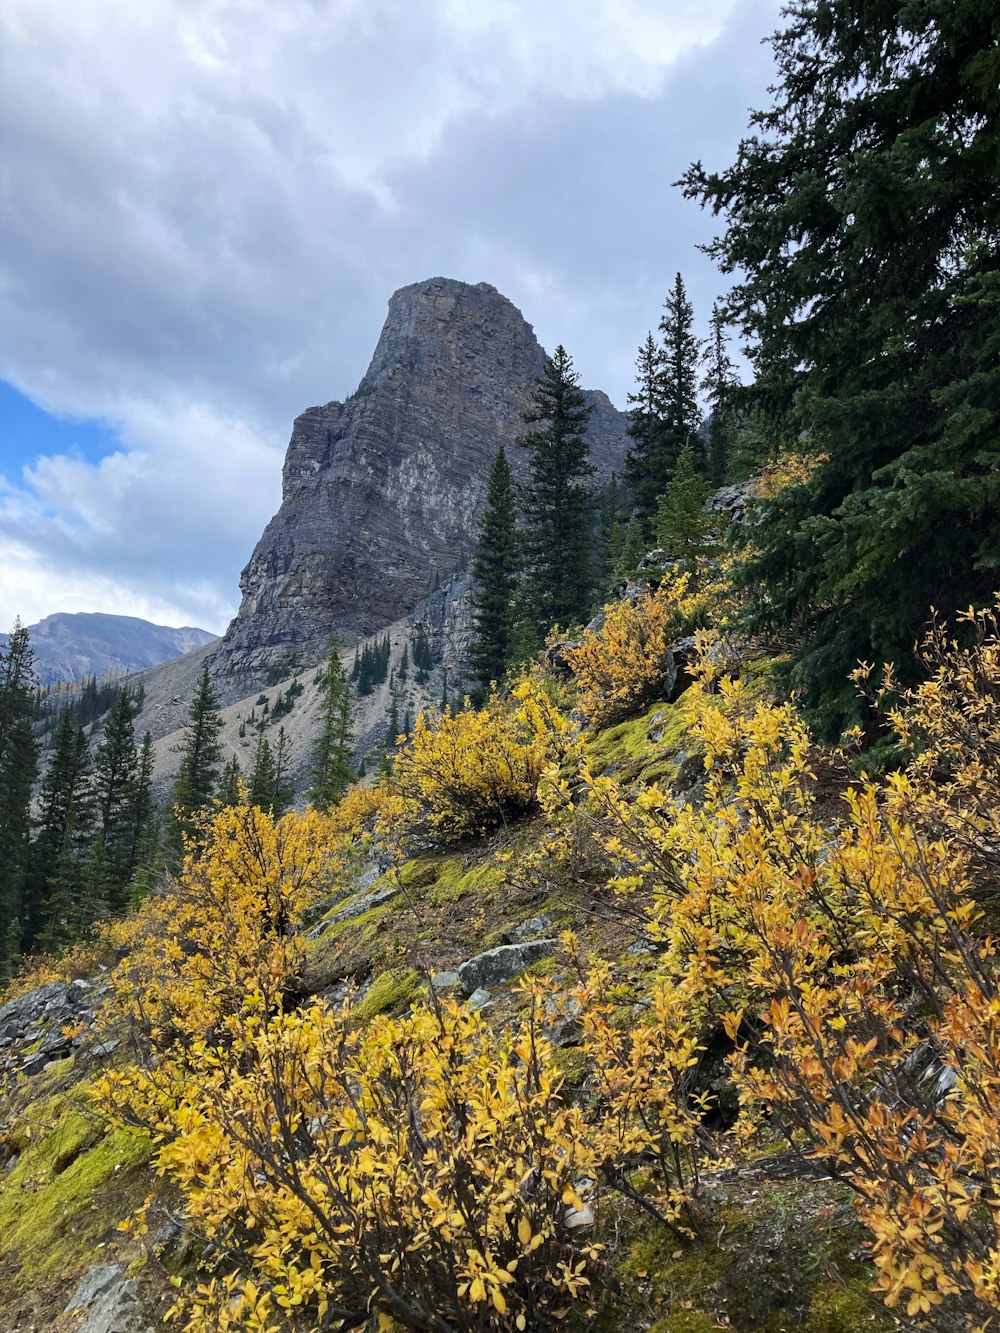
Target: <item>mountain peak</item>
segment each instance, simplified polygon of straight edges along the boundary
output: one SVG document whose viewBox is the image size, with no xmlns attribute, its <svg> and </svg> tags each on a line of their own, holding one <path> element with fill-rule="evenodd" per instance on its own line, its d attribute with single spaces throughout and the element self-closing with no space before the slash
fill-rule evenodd
<svg viewBox="0 0 1000 1333">
<path fill-rule="evenodd" d="M 319 661 L 333 632 L 349 643 L 375 633 L 410 611 L 437 575 L 452 571 L 475 547 L 489 470 L 499 445 L 507 447 L 516 475 L 527 477 L 527 457 L 516 444 L 545 355 L 530 324 L 511 301 L 491 285 L 433 277 L 394 292 L 368 371 L 350 399 L 307 409 L 295 422 L 284 465 L 282 505 L 263 535 L 241 577 L 242 604 L 213 659 L 214 674 L 248 677 L 267 669 Z M 588 432 L 598 483 L 623 466 L 626 444 L 625 419 L 602 393 L 590 394 L 595 409 Z"/>
</svg>

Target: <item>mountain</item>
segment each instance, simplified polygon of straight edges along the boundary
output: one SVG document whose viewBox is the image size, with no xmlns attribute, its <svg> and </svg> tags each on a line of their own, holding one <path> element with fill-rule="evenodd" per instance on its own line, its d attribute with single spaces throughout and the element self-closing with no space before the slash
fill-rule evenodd
<svg viewBox="0 0 1000 1333">
<path fill-rule="evenodd" d="M 507 447 L 516 476 L 526 479 L 528 458 L 513 442 L 527 429 L 522 419 L 545 355 L 530 325 L 510 301 L 490 285 L 433 278 L 396 291 L 370 365 L 355 393 L 346 401 L 308 409 L 295 422 L 284 466 L 282 504 L 260 539 L 241 577 L 242 604 L 213 657 L 213 676 L 243 678 L 320 659 L 333 632 L 349 645 L 409 613 L 439 575 L 452 571 L 474 549 L 490 465 L 500 443 Z M 627 444 L 626 419 L 602 392 L 591 391 L 590 447 L 598 485 L 622 467 Z"/>
<path fill-rule="evenodd" d="M 103 677 L 109 672 L 116 675 L 138 671 L 169 661 L 213 641 L 217 637 L 204 629 L 189 627 L 176 628 L 153 624 L 139 618 L 101 613 L 56 613 L 27 628 L 35 656 L 35 671 L 40 684 L 50 684 L 60 681 L 80 681 L 87 676 Z"/>
</svg>

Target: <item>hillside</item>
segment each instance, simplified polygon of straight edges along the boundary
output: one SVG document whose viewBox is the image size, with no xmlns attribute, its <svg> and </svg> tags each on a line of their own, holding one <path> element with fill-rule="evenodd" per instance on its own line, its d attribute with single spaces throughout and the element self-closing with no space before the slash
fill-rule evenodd
<svg viewBox="0 0 1000 1333">
<path fill-rule="evenodd" d="M 217 636 L 198 628 L 161 626 L 133 617 L 100 613 L 54 613 L 27 627 L 34 652 L 35 675 L 40 685 L 48 685 L 60 682 L 81 682 L 88 677 L 118 676 L 141 671 L 179 657 L 214 641 Z"/>
<path fill-rule="evenodd" d="M 0 1013 L 5 1089 L 0 1256 L 7 1274 L 2 1327 L 138 1331 L 180 1295 L 192 1329 L 324 1326 L 317 1301 L 341 1302 L 350 1326 L 363 1327 L 388 1263 L 404 1327 L 424 1327 L 412 1303 L 438 1302 L 449 1328 L 497 1328 L 567 1326 L 697 1333 L 713 1328 L 829 1333 L 922 1326 L 959 1333 L 977 1298 L 929 1285 L 907 1237 L 917 1200 L 939 1196 L 938 1152 L 915 1135 L 924 1123 L 965 1154 L 988 1151 L 989 1129 L 951 1115 L 955 1051 L 989 1010 L 961 998 L 970 967 L 993 976 L 992 947 L 981 935 L 969 891 L 992 872 L 970 858 L 953 792 L 982 767 L 961 722 L 980 707 L 966 682 L 996 675 L 999 650 L 990 618 L 973 656 L 945 646 L 939 692 L 913 694 L 900 716 L 932 737 L 938 716 L 949 730 L 910 770 L 908 785 L 858 781 L 845 754 L 815 746 L 794 711 L 774 698 L 774 649 L 725 633 L 727 589 L 706 569 L 694 593 L 667 567 L 631 584 L 582 637 L 524 676 L 507 699 L 418 728 L 387 781 L 354 790 L 331 816 L 221 811 L 202 865 L 191 863 L 178 889 L 22 986 Z M 492 1303 L 467 1324 L 444 1276 L 467 1244 L 485 1257 L 481 1280 L 521 1256 Z M 957 1292 L 979 1225 L 956 1202 L 953 1227 L 932 1250 Z M 898 976 L 951 1006 L 931 1025 Z M 290 924 L 275 934 L 256 876 L 278 894 Z M 335 1213 L 309 1221 L 300 1208 L 337 1187 Z M 989 1085 L 990 1059 L 965 1055 L 963 1078 Z M 404 1129 L 418 1106 L 424 1146 L 416 1157 Z M 376 1266 L 362 1239 L 373 1225 L 381 1235 Z M 788 996 L 821 1027 L 797 1026 Z M 255 1277 L 229 1268 L 235 1246 Z M 951 944 L 940 935 L 946 920 L 963 923 Z M 116 1223 L 133 1213 L 144 1221 L 128 1235 Z M 715 625 L 695 647 L 694 623 Z M 296 1083 L 299 1058 L 314 1072 Z"/>
</svg>

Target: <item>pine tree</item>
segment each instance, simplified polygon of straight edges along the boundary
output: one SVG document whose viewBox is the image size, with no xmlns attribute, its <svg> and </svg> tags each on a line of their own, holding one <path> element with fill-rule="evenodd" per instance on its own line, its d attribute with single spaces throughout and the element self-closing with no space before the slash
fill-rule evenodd
<svg viewBox="0 0 1000 1333">
<path fill-rule="evenodd" d="M 288 739 L 284 728 L 280 726 L 276 743 L 273 748 L 274 756 L 274 781 L 271 811 L 276 819 L 284 814 L 290 807 L 294 796 L 294 790 L 290 774 Z"/>
<path fill-rule="evenodd" d="M 25 943 L 28 950 L 55 950 L 75 940 L 106 906 L 100 895 L 100 877 L 84 874 L 84 865 L 90 848 L 93 814 L 92 791 L 89 780 L 89 749 L 83 730 L 75 721 L 71 708 L 62 711 L 54 736 L 54 747 L 40 787 L 38 833 L 32 848 L 32 868 L 25 893 L 24 916 Z"/>
<path fill-rule="evenodd" d="M 134 810 L 138 772 L 138 758 L 134 733 L 132 705 L 128 695 L 122 691 L 115 702 L 106 727 L 104 737 L 95 752 L 93 781 L 97 811 L 97 841 L 107 903 L 112 912 L 122 911 L 127 904 L 127 888 L 135 868 L 133 857 L 134 841 Z"/>
<path fill-rule="evenodd" d="M 409 666 L 409 646 L 404 644 L 403 652 L 400 661 L 398 673 L 398 678 L 401 683 L 407 681 Z"/>
<path fill-rule="evenodd" d="M 627 430 L 631 443 L 626 457 L 625 477 L 633 497 L 636 512 L 643 523 L 650 523 L 655 515 L 658 496 L 664 492 L 668 483 L 672 461 L 666 427 L 665 382 L 665 364 L 664 351 L 650 332 L 639 349 L 636 364 L 636 392 L 628 394 L 629 409 Z"/>
<path fill-rule="evenodd" d="M 472 591 L 470 596 L 474 637 L 469 649 L 469 658 L 473 679 L 487 690 L 491 682 L 501 680 L 510 660 L 520 560 L 519 543 L 516 528 L 516 504 L 514 480 L 502 445 L 496 454 L 489 477 L 485 511 L 480 527 L 478 544 L 472 562 Z"/>
<path fill-rule="evenodd" d="M 181 860 L 184 836 L 190 837 L 195 831 L 198 815 L 208 809 L 216 790 L 222 756 L 219 735 L 223 725 L 217 697 L 209 677 L 207 663 L 203 669 L 196 692 L 189 709 L 187 730 L 183 742 L 175 749 L 182 756 L 173 794 L 174 815 L 170 839 L 171 860 L 176 864 Z"/>
<path fill-rule="evenodd" d="M 666 299 L 659 327 L 663 342 L 663 390 L 664 438 L 662 462 L 667 478 L 671 477 L 679 455 L 685 447 L 691 447 L 699 470 L 704 470 L 704 455 L 697 436 L 700 414 L 697 395 L 698 385 L 698 371 L 701 349 L 693 330 L 694 322 L 693 306 L 687 297 L 682 275 L 678 272 L 672 289 Z"/>
<path fill-rule="evenodd" d="M 627 524 L 626 506 L 623 502 L 616 472 L 612 472 L 609 483 L 601 497 L 598 514 L 599 583 L 602 591 L 605 595 L 616 580 L 621 559 Z"/>
<path fill-rule="evenodd" d="M 223 767 L 219 781 L 216 799 L 222 807 L 234 807 L 241 804 L 245 793 L 242 784 L 243 775 L 238 755 L 233 754 L 229 761 Z M 259 738 L 264 733 L 258 733 Z"/>
<path fill-rule="evenodd" d="M 813 455 L 809 480 L 781 491 L 754 527 L 741 579 L 753 598 L 751 627 L 794 629 L 802 643 L 789 677 L 826 731 L 863 718 L 847 675 L 858 660 L 893 662 L 904 679 L 917 669 L 913 648 L 933 604 L 943 615 L 990 598 L 1000 582 L 1000 400 L 995 369 L 1000 333 L 1000 193 L 996 188 L 1000 86 L 995 69 L 1000 10 L 976 0 L 917 5 L 899 0 L 860 5 L 850 0 L 803 0 L 771 40 L 778 68 L 773 107 L 755 114 L 732 166 L 715 175 L 696 163 L 683 178 L 684 191 L 725 216 L 725 229 L 709 249 L 726 273 L 742 274 L 726 299 L 744 332 L 756 376 L 750 400 L 765 413 L 773 436 Z"/>
<path fill-rule="evenodd" d="M 351 768 L 353 744 L 350 707 L 350 690 L 341 664 L 338 640 L 333 637 L 323 673 L 319 712 L 320 730 L 313 747 L 309 776 L 312 782 L 307 797 L 318 810 L 327 811 L 338 803 L 354 777 Z"/>
<path fill-rule="evenodd" d="M 248 782 L 248 799 L 251 806 L 257 807 L 266 813 L 271 813 L 274 805 L 276 785 L 276 770 L 274 756 L 269 742 L 264 732 L 259 732 L 257 738 L 252 765 Z"/>
<path fill-rule="evenodd" d="M 738 387 L 727 345 L 725 313 L 717 301 L 713 306 L 710 335 L 705 350 L 706 369 L 702 384 L 708 406 L 708 478 L 715 488 L 723 486 L 726 481 L 735 425 L 735 394 Z"/>
<path fill-rule="evenodd" d="M 16 619 L 7 643 L 0 652 L 0 917 L 4 932 L 0 940 L 0 981 L 9 973 L 10 965 L 21 951 L 25 880 L 29 868 L 32 788 L 37 774 L 38 749 L 32 729 L 33 699 L 33 653 L 26 628 Z"/>
<path fill-rule="evenodd" d="M 637 516 L 633 516 L 626 527 L 623 536 L 618 562 L 613 572 L 616 580 L 628 579 L 636 574 L 639 563 L 649 548 L 646 540 L 642 523 Z"/>
<path fill-rule="evenodd" d="M 543 373 L 535 386 L 532 410 L 525 414 L 525 422 L 539 427 L 519 440 L 530 456 L 530 481 L 523 491 L 522 506 L 525 525 L 524 542 L 529 613 L 534 626 L 542 635 L 554 624 L 570 625 L 587 618 L 592 592 L 588 514 L 588 493 L 582 482 L 595 471 L 590 462 L 586 431 L 591 410 L 581 389 L 568 352 L 560 345 L 551 358 L 546 358 Z"/>
<path fill-rule="evenodd" d="M 705 481 L 697 472 L 692 449 L 688 445 L 679 455 L 672 480 L 659 505 L 657 519 L 657 541 L 669 556 L 679 560 L 689 569 L 693 567 L 695 557 L 704 549 L 704 543 L 711 524 L 703 507 L 710 491 Z"/>
</svg>

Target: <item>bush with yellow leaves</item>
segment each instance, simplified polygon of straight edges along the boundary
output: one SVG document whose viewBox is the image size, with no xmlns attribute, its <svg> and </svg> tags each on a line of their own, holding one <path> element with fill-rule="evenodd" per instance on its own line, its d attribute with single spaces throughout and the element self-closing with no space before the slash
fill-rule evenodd
<svg viewBox="0 0 1000 1333">
<path fill-rule="evenodd" d="M 386 820 L 401 838 L 411 843 L 444 844 L 487 832 L 538 808 L 537 786 L 544 770 L 566 756 L 572 742 L 568 721 L 550 695 L 541 671 L 533 668 L 516 682 L 509 695 L 502 698 L 494 691 L 481 710 L 466 705 L 462 710 L 419 715 L 409 740 L 396 756 L 391 791 L 397 803 Z"/>
<path fill-rule="evenodd" d="M 607 605 L 599 628 L 585 630 L 576 648 L 566 650 L 566 658 L 576 679 L 579 707 L 592 727 L 603 727 L 641 710 L 662 694 L 669 683 L 673 663 L 670 644 L 702 624 L 715 589 L 703 584 L 697 592 L 689 574 L 666 577 L 654 591 Z"/>
<path fill-rule="evenodd" d="M 275 819 L 258 808 L 242 805 L 223 808 L 205 819 L 203 833 L 185 859 L 183 870 L 169 894 L 147 898 L 137 913 L 110 926 L 112 939 L 125 954 L 111 976 L 114 1021 L 126 1022 L 139 1042 L 163 1050 L 193 1042 L 231 1040 L 239 1033 L 248 1013 L 265 1018 L 281 1006 L 283 993 L 295 983 L 304 955 L 296 924 L 327 883 L 333 860 L 327 820 L 315 811 Z"/>
<path fill-rule="evenodd" d="M 454 1002 L 418 1009 L 407 1018 L 378 1018 L 362 1033 L 353 1022 L 350 1003 L 335 1011 L 320 1002 L 247 1028 L 233 1051 L 199 1045 L 187 1085 L 145 1108 L 162 1145 L 156 1162 L 180 1187 L 189 1224 L 206 1237 L 226 1264 L 176 1307 L 190 1333 L 235 1329 L 357 1327 L 377 1315 L 379 1327 L 478 1333 L 548 1326 L 589 1293 L 600 1251 L 590 1243 L 575 1244 L 566 1223 L 584 1205 L 582 1181 L 594 1172 L 581 1112 L 563 1103 L 551 1050 L 540 1034 L 540 995 L 523 1023 L 504 1040 L 495 1039 L 478 1016 Z"/>
<path fill-rule="evenodd" d="M 707 661 L 690 700 L 693 727 L 706 753 L 707 791 L 702 807 L 681 809 L 653 787 L 632 801 L 610 779 L 585 777 L 590 816 L 604 821 L 607 845 L 621 867 L 615 886 L 649 904 L 649 930 L 663 951 L 651 1008 L 661 1035 L 649 1039 L 669 1052 L 683 1033 L 672 1006 L 659 1016 L 660 1003 L 680 997 L 700 1043 L 724 1030 L 734 1045 L 733 1064 L 748 1126 L 760 1116 L 855 1187 L 861 1217 L 872 1230 L 879 1289 L 911 1319 L 931 1318 L 944 1302 L 987 1327 L 1000 1316 L 1000 1202 L 994 1185 L 1000 1156 L 1000 988 L 993 944 L 980 936 L 963 847 L 928 830 L 923 800 L 931 777 L 921 756 L 911 772 L 846 787 L 841 818 L 833 824 L 817 810 L 810 737 L 792 707 L 751 703 L 738 681 L 718 680 Z M 910 725 L 927 737 L 944 728 L 936 706 L 943 690 L 953 717 L 947 731 L 954 773 L 966 771 L 955 750 L 965 745 L 973 768 L 1000 737 L 981 733 L 982 694 L 1000 695 L 995 641 L 988 655 L 979 647 L 974 666 L 952 645 L 939 686 L 908 696 Z M 673 1072 L 647 1086 L 638 1069 L 610 1098 L 641 1129 L 675 1119 L 686 1088 Z M 956 777 L 954 815 L 963 817 L 962 787 Z M 668 1165 L 662 1173 L 672 1189 L 678 1173 Z M 976 745 L 957 739 L 966 729 Z"/>
</svg>

